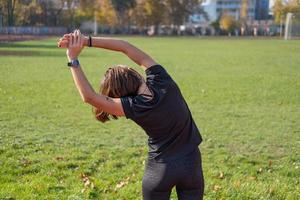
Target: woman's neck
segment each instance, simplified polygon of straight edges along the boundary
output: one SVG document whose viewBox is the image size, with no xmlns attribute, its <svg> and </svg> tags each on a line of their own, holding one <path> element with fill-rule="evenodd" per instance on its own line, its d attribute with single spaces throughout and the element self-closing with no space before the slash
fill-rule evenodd
<svg viewBox="0 0 300 200">
<path fill-rule="evenodd" d="M 138 90 L 138 94 L 142 94 L 151 95 L 151 93 L 145 82 L 143 82 L 139 88 Z"/>
</svg>

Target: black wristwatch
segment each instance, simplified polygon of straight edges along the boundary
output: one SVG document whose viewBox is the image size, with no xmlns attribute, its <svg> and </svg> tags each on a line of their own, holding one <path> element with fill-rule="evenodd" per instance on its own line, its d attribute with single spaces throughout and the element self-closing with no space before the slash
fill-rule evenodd
<svg viewBox="0 0 300 200">
<path fill-rule="evenodd" d="M 75 60 L 71 60 L 71 61 L 67 63 L 67 66 L 72 67 L 79 67 L 80 65 L 79 60 L 77 59 L 73 59 Z"/>
</svg>

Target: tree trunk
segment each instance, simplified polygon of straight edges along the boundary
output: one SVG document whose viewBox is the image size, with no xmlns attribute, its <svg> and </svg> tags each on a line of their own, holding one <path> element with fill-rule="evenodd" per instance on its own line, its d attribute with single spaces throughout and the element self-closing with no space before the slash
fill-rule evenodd
<svg viewBox="0 0 300 200">
<path fill-rule="evenodd" d="M 13 26 L 14 24 L 14 14 L 15 0 L 7 0 L 7 14 L 8 22 L 8 26 Z"/>
<path fill-rule="evenodd" d="M 155 23 L 154 26 L 154 35 L 159 35 L 159 23 Z"/>
</svg>

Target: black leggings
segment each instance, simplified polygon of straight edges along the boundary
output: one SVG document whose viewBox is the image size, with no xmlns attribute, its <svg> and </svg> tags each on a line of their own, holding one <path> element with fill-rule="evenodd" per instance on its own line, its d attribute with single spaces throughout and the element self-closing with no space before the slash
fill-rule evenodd
<svg viewBox="0 0 300 200">
<path fill-rule="evenodd" d="M 175 161 L 160 163 L 153 160 L 148 159 L 146 166 L 142 184 L 143 200 L 169 200 L 171 192 L 173 187 L 176 186 L 176 190 L 177 194 L 179 200 L 203 200 L 204 180 L 202 171 L 202 167 L 201 154 L 198 148 L 193 152 L 186 156 Z"/>
</svg>

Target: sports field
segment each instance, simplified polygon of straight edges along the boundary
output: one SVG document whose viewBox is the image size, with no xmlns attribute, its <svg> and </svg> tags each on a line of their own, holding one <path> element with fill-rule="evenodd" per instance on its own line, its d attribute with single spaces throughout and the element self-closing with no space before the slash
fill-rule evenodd
<svg viewBox="0 0 300 200">
<path fill-rule="evenodd" d="M 150 53 L 159 63 L 163 65 L 180 87 L 204 139 L 200 147 L 202 152 L 204 173 L 206 182 L 205 199 L 232 200 L 300 199 L 300 41 L 264 40 L 236 40 L 188 38 L 136 38 L 130 37 L 126 39 Z M 141 199 L 141 180 L 143 175 L 144 161 L 147 155 L 147 138 L 142 129 L 129 120 L 121 119 L 103 124 L 94 120 L 90 106 L 83 103 L 75 87 L 69 70 L 66 64 L 65 50 L 56 48 L 56 38 L 39 41 L 0 44 L 0 199 L 11 200 L 18 199 L 93 199 L 130 200 Z M 108 67 L 115 64 L 125 64 L 138 67 L 123 55 L 103 50 L 86 48 L 80 58 L 82 66 L 95 89 L 98 90 L 101 77 Z M 171 199 L 177 199 L 174 192 Z"/>
</svg>

